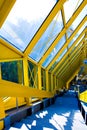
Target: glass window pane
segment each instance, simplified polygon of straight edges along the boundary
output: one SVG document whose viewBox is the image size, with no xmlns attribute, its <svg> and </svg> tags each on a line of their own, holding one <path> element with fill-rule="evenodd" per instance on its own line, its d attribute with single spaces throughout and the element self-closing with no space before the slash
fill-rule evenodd
<svg viewBox="0 0 87 130">
<path fill-rule="evenodd" d="M 57 60 L 55 62 L 50 69 L 51 72 L 54 68 L 62 58 L 65 54 L 67 51 L 67 47 L 61 54 Z"/>
<path fill-rule="evenodd" d="M 64 5 L 65 16 L 66 22 L 71 18 L 73 14 L 82 2 L 84 0 L 78 0 L 80 1 L 76 0 L 69 0 L 65 2 Z"/>
<path fill-rule="evenodd" d="M 85 6 L 85 7 L 82 11 L 77 17 L 72 24 L 68 30 L 67 35 L 68 33 L 68 37 L 70 37 L 73 32 L 81 22 L 83 20 L 87 13 L 87 6 Z M 84 26 L 85 26 L 85 25 L 84 24 Z"/>
<path fill-rule="evenodd" d="M 23 51 L 24 51 L 24 50 L 27 46 L 33 37 L 40 26 L 51 10 L 55 4 L 56 2 L 56 0 L 50 0 L 52 1 L 48 0 L 17 0 L 15 4 L 7 18 L 5 22 L 0 30 L 0 35 L 1 35 L 11 43 L 18 48 Z"/>
<path fill-rule="evenodd" d="M 69 49 L 71 46 L 79 36 L 85 28 L 86 27 L 86 23 L 85 23 L 78 32 L 69 44 L 68 47 Z"/>
<path fill-rule="evenodd" d="M 29 55 L 31 58 L 38 62 L 49 47 L 52 43 L 58 34 L 59 34 L 63 27 L 63 24 L 61 12 L 60 10 L 53 20 L 46 30 L 45 32 L 35 46 L 32 51 Z"/>
<path fill-rule="evenodd" d="M 72 53 L 75 49 L 80 43 L 83 38 L 84 38 L 85 34 L 84 34 L 77 43 L 74 47 L 70 53 L 71 55 Z M 80 48 L 82 45 L 82 44 L 78 47 Z"/>
<path fill-rule="evenodd" d="M 65 35 L 64 35 L 58 43 L 50 54 L 42 65 L 45 67 L 49 66 L 48 65 L 58 52 L 64 44 L 66 40 Z"/>
</svg>

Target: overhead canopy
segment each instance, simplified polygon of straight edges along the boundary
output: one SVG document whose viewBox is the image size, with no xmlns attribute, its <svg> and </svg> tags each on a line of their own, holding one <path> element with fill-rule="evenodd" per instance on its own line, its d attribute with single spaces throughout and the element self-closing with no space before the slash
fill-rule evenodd
<svg viewBox="0 0 87 130">
<path fill-rule="evenodd" d="M 9 5 L 3 0 L 0 4 L 0 20 L 1 18 L 0 24 L 1 28 L 0 29 L 0 60 L 11 59 L 9 58 L 14 59 L 26 57 L 36 64 L 40 64 L 42 67 L 58 77 L 62 79 L 66 82 L 70 77 L 82 64 L 83 59 L 86 59 L 87 50 L 85 50 L 87 45 L 86 46 L 87 40 L 87 1 L 85 0 L 58 0 L 60 1 L 54 0 L 31 0 L 33 1 L 27 0 L 17 0 L 15 3 L 15 0 L 10 0 L 10 4 Z M 5 49 L 8 52 L 3 55 L 2 54 Z M 5 16 L 2 16 L 4 12 Z M 14 7 L 11 9 L 12 5 Z"/>
</svg>

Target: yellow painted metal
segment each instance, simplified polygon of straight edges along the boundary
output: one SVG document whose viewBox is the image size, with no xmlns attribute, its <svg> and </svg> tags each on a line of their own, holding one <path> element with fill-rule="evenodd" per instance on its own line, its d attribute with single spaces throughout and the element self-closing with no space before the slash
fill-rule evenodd
<svg viewBox="0 0 87 130">
<path fill-rule="evenodd" d="M 63 71 L 67 70 L 69 65 L 73 65 L 73 64 L 77 58 L 81 55 L 82 51 L 80 49 L 73 57 L 73 58 L 66 63 L 65 67 L 63 67 L 63 68 L 59 74 L 58 75 L 64 74 L 63 73 Z M 79 58 L 79 60 L 80 60 L 80 59 Z"/>
<path fill-rule="evenodd" d="M 1 0 L 0 3 L 0 27 L 1 27 L 9 13 L 14 4 L 16 0 Z"/>
<path fill-rule="evenodd" d="M 79 37 L 77 41 L 75 41 L 71 47 L 70 47 L 66 53 L 58 63 L 53 70 L 52 73 L 55 73 L 61 64 L 63 61 L 64 63 L 64 61 L 66 58 L 70 53 L 77 43 L 81 37 Z M 83 43 L 84 39 L 82 39 L 80 43 L 79 42 L 79 46 L 78 44 L 77 47 L 75 49 L 76 51 L 78 47 Z"/>
<path fill-rule="evenodd" d="M 58 58 L 60 55 L 68 45 L 73 38 L 83 25 L 87 20 L 87 16 L 86 16 L 79 25 L 70 37 L 70 39 L 69 37 L 64 45 L 59 51 L 50 63 L 47 67 L 47 69 L 51 69 L 50 68 Z"/>
<path fill-rule="evenodd" d="M 5 111 L 4 107 L 4 104 L 2 99 L 0 95 L 0 119 L 2 119 L 6 116 L 5 115 L 4 109 Z"/>
<path fill-rule="evenodd" d="M 67 66 L 67 70 L 66 68 L 65 70 L 60 76 L 60 77 L 65 79 L 66 82 L 67 80 L 73 73 L 77 68 L 79 65 L 79 57 L 80 57 L 79 55 L 77 60 L 77 57 L 74 62 L 72 63 L 74 64 L 70 64 Z"/>
<path fill-rule="evenodd" d="M 39 90 L 42 90 L 42 86 L 41 79 L 41 66 L 39 64 L 38 69 L 38 86 Z"/>
<path fill-rule="evenodd" d="M 55 91 L 53 89 L 53 74 L 51 74 L 51 92 Z"/>
<path fill-rule="evenodd" d="M 4 123 L 3 119 L 5 118 L 5 111 L 3 101 L 0 95 L 0 130 L 2 130 L 4 127 Z"/>
<path fill-rule="evenodd" d="M 79 62 L 79 59 L 77 59 L 76 64 L 75 62 L 73 66 L 72 64 L 71 69 L 70 67 L 63 73 L 65 74 L 61 76 L 61 80 L 62 78 L 67 84 L 67 82 L 70 78 L 72 74 L 73 76 L 73 74 L 79 67 L 79 63 L 77 63 L 77 60 Z"/>
<path fill-rule="evenodd" d="M 79 64 L 79 60 L 80 59 L 76 59 L 73 64 L 74 65 L 71 65 L 67 68 L 69 69 L 66 69 L 62 75 L 60 77 L 65 80 L 66 83 L 68 80 L 71 76 L 71 74 L 72 76 L 75 70 L 76 72 L 76 70 L 80 65 Z M 77 57 L 79 58 L 81 56 Z"/>
<path fill-rule="evenodd" d="M 16 97 L 7 97 L 7 98 L 3 100 L 3 102 L 5 110 L 10 110 L 8 109 L 16 108 L 18 104 L 19 107 L 20 106 L 27 104 L 26 103 L 24 98 L 23 97 L 19 97 L 17 98 L 18 102 L 18 103 L 17 105 L 16 102 Z"/>
<path fill-rule="evenodd" d="M 56 66 L 53 71 L 52 73 L 54 73 L 61 64 L 63 61 L 64 63 L 64 60 L 72 50 L 74 48 L 81 38 L 85 33 L 87 29 L 86 27 L 76 40 L 73 44 L 68 50 L 67 52 Z M 84 37 L 79 44 L 79 47 L 81 43 L 84 42 Z"/>
<path fill-rule="evenodd" d="M 22 62 L 18 61 L 17 63 L 18 73 L 18 83 L 23 84 L 23 66 Z"/>
<path fill-rule="evenodd" d="M 2 79 L 1 68 L 1 62 L 0 65 L 0 79 Z"/>
<path fill-rule="evenodd" d="M 28 61 L 26 57 L 24 58 L 23 59 L 23 66 L 24 78 L 24 84 L 25 86 L 29 86 L 29 82 L 28 71 Z"/>
<path fill-rule="evenodd" d="M 87 103 L 87 90 L 79 94 L 79 99 L 84 102 Z"/>
<path fill-rule="evenodd" d="M 49 97 L 53 97 L 53 94 L 51 92 L 47 92 L 43 90 L 38 90 L 40 89 L 33 88 L 19 84 L 14 83 L 2 80 L 0 80 L 0 88 L 1 86 L 0 92 L 0 96 L 4 96 L 19 97 L 37 97 L 42 98 Z"/>
<path fill-rule="evenodd" d="M 64 79 L 67 79 L 68 76 L 68 78 L 72 75 L 72 71 L 73 73 L 75 68 L 76 70 L 77 66 L 80 66 L 80 56 L 79 54 L 78 58 L 76 58 L 73 62 L 73 64 L 68 63 L 68 64 L 62 71 L 60 75 L 57 76 L 60 77 Z"/>
<path fill-rule="evenodd" d="M 58 12 L 62 7 L 62 6 L 66 0 L 59 0 L 51 12 L 42 25 L 39 30 L 36 34 L 32 40 L 29 44 L 24 53 L 24 55 L 28 55 L 31 51 L 37 42 L 45 31 L 48 26 Z"/>
<path fill-rule="evenodd" d="M 5 60 L 9 59 L 7 60 L 12 59 L 22 58 L 23 57 L 23 53 L 18 50 L 9 44 L 5 41 L 1 39 L 0 40 L 0 60 Z M 4 52 L 4 53 L 3 54 L 3 52 Z"/>
<path fill-rule="evenodd" d="M 4 120 L 0 121 L 0 130 L 3 130 L 4 126 L 4 121 L 2 121 Z"/>
<path fill-rule="evenodd" d="M 48 74 L 48 70 L 46 70 L 46 91 L 49 91 L 49 81 Z"/>
<path fill-rule="evenodd" d="M 79 60 L 78 56 L 79 58 L 82 52 L 81 51 L 77 53 L 76 54 L 73 58 L 64 68 L 63 70 L 62 68 L 62 70 L 58 75 L 60 78 L 62 74 L 63 76 L 65 72 L 65 70 L 68 70 L 68 68 L 71 64 L 72 67 L 73 63 L 74 62 L 75 62 L 77 58 Z M 76 61 L 76 63 L 77 63 L 77 62 Z M 75 66 L 74 65 L 74 67 L 75 67 Z M 69 69 L 69 71 L 70 71 L 70 70 Z"/>
<path fill-rule="evenodd" d="M 76 53 L 77 54 L 80 50 L 81 52 L 82 47 L 83 49 L 83 44 L 80 48 L 79 46 L 83 43 L 81 42 L 85 40 L 83 39 L 77 47 L 78 48 L 74 48 L 76 49 L 71 53 L 70 57 L 65 60 L 65 62 L 63 59 L 64 64 L 63 62 L 62 67 L 60 64 L 60 68 L 58 67 L 59 68 L 57 72 L 56 70 L 56 75 L 58 75 L 68 63 L 68 62 L 71 58 L 72 60 Z"/>
<path fill-rule="evenodd" d="M 54 42 L 53 42 L 49 48 L 43 56 L 41 60 L 38 62 L 41 64 L 44 62 L 47 57 L 52 51 L 53 49 L 56 45 L 66 32 L 69 27 L 70 27 L 73 22 L 77 17 L 85 6 L 87 2 L 86 0 L 84 0 L 80 6 L 75 12 L 71 18 L 68 22 L 69 23 L 66 23 L 65 27 L 63 29 L 60 33 L 56 38 Z"/>
<path fill-rule="evenodd" d="M 28 87 L 29 87 L 29 83 L 28 70 L 28 62 L 27 57 L 24 57 L 23 60 L 23 65 L 24 77 L 24 85 Z M 30 95 L 28 99 L 28 97 L 24 96 L 25 97 L 26 97 L 25 99 L 27 103 L 28 106 L 31 105 L 31 100 Z"/>
<path fill-rule="evenodd" d="M 34 69 L 34 87 L 37 88 L 38 88 L 38 68 L 35 64 Z"/>
<path fill-rule="evenodd" d="M 71 75 L 66 84 L 66 88 L 69 89 L 69 85 L 70 83 L 78 73 L 80 69 L 79 67 L 73 74 L 74 75 Z"/>
</svg>

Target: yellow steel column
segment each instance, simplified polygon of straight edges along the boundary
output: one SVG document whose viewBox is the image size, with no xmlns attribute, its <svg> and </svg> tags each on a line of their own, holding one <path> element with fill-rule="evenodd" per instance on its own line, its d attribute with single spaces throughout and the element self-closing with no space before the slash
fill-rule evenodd
<svg viewBox="0 0 87 130">
<path fill-rule="evenodd" d="M 1 70 L 1 62 L 0 65 L 0 79 L 2 79 Z"/>
<path fill-rule="evenodd" d="M 51 93 L 53 90 L 53 74 L 51 74 Z"/>
<path fill-rule="evenodd" d="M 37 71 L 37 67 L 38 66 L 34 65 L 34 87 L 37 88 L 38 86 L 38 77 L 37 73 L 38 69 Z"/>
<path fill-rule="evenodd" d="M 24 77 L 24 84 L 25 86 L 29 86 L 29 82 L 28 73 L 28 62 L 26 56 L 23 60 L 23 65 Z"/>
<path fill-rule="evenodd" d="M 48 75 L 48 70 L 46 70 L 46 91 L 49 91 L 49 81 L 48 78 L 49 80 Z"/>
<path fill-rule="evenodd" d="M 24 57 L 23 60 L 23 66 L 24 78 L 24 85 L 28 87 L 29 87 L 29 83 L 28 70 L 28 62 L 27 57 Z M 31 98 L 25 98 L 26 102 L 28 106 L 31 105 Z"/>
<path fill-rule="evenodd" d="M 1 97 L 0 98 L 0 130 L 2 130 L 4 127 L 4 123 L 3 119 L 5 118 L 5 113 L 3 101 Z"/>
<path fill-rule="evenodd" d="M 56 91 L 56 75 L 54 75 L 54 94 Z"/>
<path fill-rule="evenodd" d="M 41 67 L 42 66 L 38 65 L 38 86 L 39 90 L 42 90 L 42 86 L 41 79 Z"/>
<path fill-rule="evenodd" d="M 0 129 L 3 129 L 4 125 L 4 123 L 2 119 L 6 116 L 5 115 L 4 105 L 2 99 L 2 98 L 0 98 Z M 2 79 L 1 72 L 1 62 L 0 65 L 0 79 Z"/>
<path fill-rule="evenodd" d="M 18 83 L 23 84 L 23 75 L 22 62 L 20 61 L 17 62 L 18 72 Z"/>
</svg>

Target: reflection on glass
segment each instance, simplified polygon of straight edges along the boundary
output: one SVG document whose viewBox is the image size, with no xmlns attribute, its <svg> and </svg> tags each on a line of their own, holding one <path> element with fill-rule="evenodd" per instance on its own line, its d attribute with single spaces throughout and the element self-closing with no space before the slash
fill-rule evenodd
<svg viewBox="0 0 87 130">
<path fill-rule="evenodd" d="M 85 35 L 83 35 L 74 47 L 70 53 L 71 55 L 72 53 L 75 49 L 80 43 L 82 39 L 83 39 Z M 82 44 L 78 47 L 80 48 L 82 45 Z"/>
<path fill-rule="evenodd" d="M 67 48 L 66 48 L 59 57 L 54 63 L 50 69 L 51 72 L 54 68 L 62 58 L 65 54 L 67 52 Z"/>
<path fill-rule="evenodd" d="M 7 18 L 5 22 L 0 30 L 0 35 L 1 35 L 16 47 L 23 51 L 24 51 L 24 50 L 27 46 L 33 37 L 40 26 L 51 10 L 55 4 L 56 2 L 56 0 L 41 0 L 43 1 L 39 0 L 17 0 L 15 4 Z"/>
<path fill-rule="evenodd" d="M 71 35 L 74 31 L 84 18 L 86 16 L 87 12 L 87 7 L 86 5 L 80 14 L 79 14 L 70 27 L 67 32 L 69 38 Z M 86 23 L 86 25 L 87 25 L 87 24 Z M 85 26 L 85 25 L 84 24 L 84 26 Z"/>
<path fill-rule="evenodd" d="M 71 46 L 79 36 L 85 28 L 86 27 L 86 23 L 85 23 L 78 32 L 74 37 L 70 43 L 69 42 L 68 48 L 72 47 Z"/>
<path fill-rule="evenodd" d="M 66 22 L 71 18 L 73 14 L 82 2 L 84 0 L 78 0 L 80 1 L 76 0 L 69 0 L 65 2 L 64 5 L 65 18 Z"/>
<path fill-rule="evenodd" d="M 35 46 L 32 50 L 32 51 L 29 55 L 31 58 L 38 62 L 49 47 L 52 43 L 58 34 L 59 34 L 63 27 L 63 24 L 61 12 L 60 10 L 48 27 L 45 32 L 39 40 Z"/>
<path fill-rule="evenodd" d="M 66 40 L 65 38 L 65 34 L 58 43 L 50 54 L 42 65 L 45 67 L 49 66 L 48 65 L 58 52 L 64 44 Z"/>
</svg>

